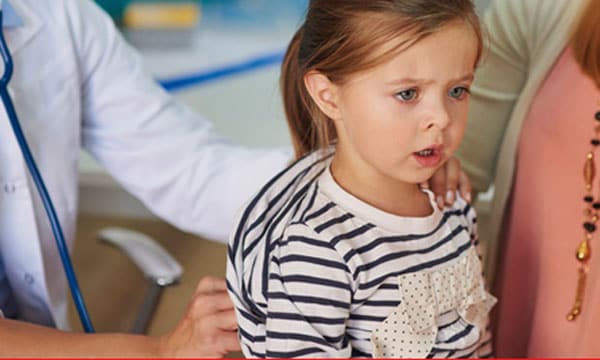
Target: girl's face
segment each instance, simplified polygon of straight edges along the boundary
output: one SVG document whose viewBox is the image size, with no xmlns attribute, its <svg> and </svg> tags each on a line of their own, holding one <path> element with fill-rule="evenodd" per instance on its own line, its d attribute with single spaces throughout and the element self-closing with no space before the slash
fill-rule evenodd
<svg viewBox="0 0 600 360">
<path fill-rule="evenodd" d="M 338 135 L 337 153 L 334 162 L 334 176 L 349 176 L 353 179 L 337 179 L 343 183 L 369 184 L 371 188 L 385 191 L 386 183 L 398 189 L 399 183 L 410 185 L 426 181 L 456 150 L 462 138 L 467 119 L 469 93 L 478 51 L 477 37 L 469 24 L 455 21 L 396 55 L 388 61 L 368 71 L 354 75 L 341 85 L 331 85 L 331 101 L 333 105 L 328 114 L 333 119 Z"/>
</svg>

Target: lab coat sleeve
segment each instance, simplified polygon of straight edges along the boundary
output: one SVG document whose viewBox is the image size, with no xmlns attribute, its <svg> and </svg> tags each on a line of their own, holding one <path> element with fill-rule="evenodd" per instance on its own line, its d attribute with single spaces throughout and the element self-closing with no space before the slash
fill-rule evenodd
<svg viewBox="0 0 600 360">
<path fill-rule="evenodd" d="M 216 133 L 208 121 L 177 102 L 168 94 L 143 70 L 141 58 L 124 40 L 109 18 L 91 0 L 72 0 L 67 2 L 72 34 L 79 57 L 83 107 L 82 144 L 126 190 L 138 197 L 153 212 L 181 229 L 218 241 L 226 242 L 236 214 L 246 200 L 291 160 L 291 150 L 252 150 L 232 144 Z"/>
<path fill-rule="evenodd" d="M 494 177 L 498 153 L 514 106 L 526 81 L 528 73 L 528 59 L 531 50 L 527 41 L 530 37 L 531 28 L 530 20 L 533 16 L 533 6 L 526 6 L 527 1 L 519 0 L 504 0 L 502 1 L 493 1 L 484 18 L 484 51 L 481 63 L 476 73 L 471 96 L 468 122 L 462 143 L 457 153 L 462 165 L 472 181 L 474 189 L 478 192 L 487 190 Z"/>
</svg>

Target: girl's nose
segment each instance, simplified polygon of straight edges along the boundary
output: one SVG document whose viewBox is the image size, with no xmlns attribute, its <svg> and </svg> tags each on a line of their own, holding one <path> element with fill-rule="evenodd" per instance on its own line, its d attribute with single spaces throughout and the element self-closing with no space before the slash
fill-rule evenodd
<svg viewBox="0 0 600 360">
<path fill-rule="evenodd" d="M 444 106 L 438 106 L 440 107 L 430 112 L 429 115 L 424 123 L 425 130 L 430 130 L 436 127 L 442 130 L 446 128 L 450 122 L 450 116 L 448 112 Z"/>
</svg>

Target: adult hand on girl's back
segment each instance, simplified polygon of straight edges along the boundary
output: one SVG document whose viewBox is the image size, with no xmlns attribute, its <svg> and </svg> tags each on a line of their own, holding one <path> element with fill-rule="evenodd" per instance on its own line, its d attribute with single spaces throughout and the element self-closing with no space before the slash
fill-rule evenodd
<svg viewBox="0 0 600 360">
<path fill-rule="evenodd" d="M 237 334 L 237 324 L 233 306 L 227 293 L 225 280 L 217 277 L 204 277 L 200 282 L 184 316 L 174 331 L 162 338 L 161 354 L 166 357 L 222 357 L 231 351 L 240 351 L 240 345 Z"/>
<path fill-rule="evenodd" d="M 429 181 L 421 184 L 421 188 L 430 188 L 436 197 L 436 201 L 440 209 L 447 205 L 452 205 L 456 199 L 456 191 L 459 190 L 461 195 L 467 202 L 471 202 L 471 193 L 472 189 L 470 180 L 464 171 L 462 170 L 460 162 L 456 157 L 451 157 L 443 166 L 436 171 Z"/>
</svg>

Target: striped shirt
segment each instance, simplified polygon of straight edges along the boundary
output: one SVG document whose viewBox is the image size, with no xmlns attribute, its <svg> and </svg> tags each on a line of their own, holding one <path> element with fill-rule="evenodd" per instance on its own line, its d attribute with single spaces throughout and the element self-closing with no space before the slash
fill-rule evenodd
<svg viewBox="0 0 600 360">
<path fill-rule="evenodd" d="M 333 179 L 328 169 L 332 154 L 320 152 L 304 157 L 272 179 L 243 210 L 229 244 L 227 275 L 228 289 L 236 308 L 243 352 L 248 357 L 365 357 L 391 355 L 398 357 L 483 357 L 491 355 L 490 336 L 486 326 L 488 312 L 494 300 L 483 288 L 479 258 L 475 255 L 475 263 L 468 261 L 476 246 L 476 220 L 474 210 L 461 198 L 452 207 L 440 212 L 429 194 L 434 211 L 429 217 L 407 218 L 386 213 L 363 202 L 343 190 Z M 467 284 L 465 278 L 474 278 L 474 284 Z"/>
</svg>

